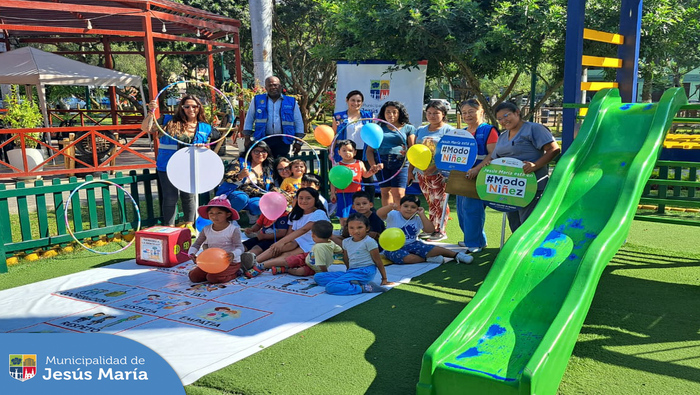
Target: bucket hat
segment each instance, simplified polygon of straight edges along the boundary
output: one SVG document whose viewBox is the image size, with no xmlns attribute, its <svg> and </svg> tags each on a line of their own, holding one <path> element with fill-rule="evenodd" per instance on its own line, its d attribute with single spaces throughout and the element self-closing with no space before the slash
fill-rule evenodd
<svg viewBox="0 0 700 395">
<path fill-rule="evenodd" d="M 240 215 L 236 210 L 232 208 L 230 203 L 226 195 L 215 196 L 207 205 L 198 208 L 198 213 L 201 218 L 209 219 L 208 214 L 208 209 L 211 207 L 218 207 L 230 211 L 232 214 L 231 220 L 240 220 Z"/>
</svg>

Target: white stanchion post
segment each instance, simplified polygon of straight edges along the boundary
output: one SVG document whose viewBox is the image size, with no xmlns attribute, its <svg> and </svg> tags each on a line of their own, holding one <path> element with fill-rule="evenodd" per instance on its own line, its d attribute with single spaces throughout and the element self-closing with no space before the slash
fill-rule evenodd
<svg viewBox="0 0 700 395">
<path fill-rule="evenodd" d="M 502 227 L 501 231 L 500 248 L 501 250 L 503 247 L 505 238 L 506 226 L 506 219 L 507 217 L 505 212 L 504 211 L 502 218 Z"/>
<path fill-rule="evenodd" d="M 445 231 L 446 212 L 450 195 L 451 194 L 446 194 L 444 204 L 442 210 L 442 215 L 441 219 L 440 228 L 444 233 Z"/>
</svg>

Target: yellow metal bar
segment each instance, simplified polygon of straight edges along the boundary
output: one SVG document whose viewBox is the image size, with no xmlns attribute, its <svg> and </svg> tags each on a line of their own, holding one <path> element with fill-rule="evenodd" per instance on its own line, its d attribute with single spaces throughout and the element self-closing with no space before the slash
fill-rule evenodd
<svg viewBox="0 0 700 395">
<path fill-rule="evenodd" d="M 620 45 L 624 43 L 624 39 L 623 35 L 610 33 L 584 28 L 583 34 L 583 38 L 589 40 L 602 42 Z"/>
<path fill-rule="evenodd" d="M 582 65 L 585 66 L 601 67 L 614 68 L 622 68 L 622 60 L 617 58 L 602 57 L 590 56 L 582 55 Z"/>
<path fill-rule="evenodd" d="M 579 111 L 579 116 L 583 117 L 584 116 L 587 114 L 588 108 L 580 108 Z"/>
<path fill-rule="evenodd" d="M 615 82 L 582 82 L 581 85 L 581 90 L 588 91 L 598 91 L 607 88 L 617 88 L 619 83 Z"/>
</svg>

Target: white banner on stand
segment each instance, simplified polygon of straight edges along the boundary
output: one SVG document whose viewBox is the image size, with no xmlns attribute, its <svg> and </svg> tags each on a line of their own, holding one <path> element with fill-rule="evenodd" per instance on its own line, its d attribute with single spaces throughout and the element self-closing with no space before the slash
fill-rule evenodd
<svg viewBox="0 0 700 395">
<path fill-rule="evenodd" d="M 337 65 L 337 83 L 335 112 L 347 110 L 346 96 L 350 91 L 357 90 L 362 92 L 365 98 L 363 109 L 372 111 L 376 116 L 384 102 L 391 100 L 403 103 L 409 114 L 410 123 L 417 127 L 421 125 L 422 121 L 423 102 L 427 65 L 427 61 L 420 61 L 417 68 L 393 71 L 388 70 L 397 64 L 392 61 L 369 61 L 354 63 L 339 61 Z"/>
</svg>

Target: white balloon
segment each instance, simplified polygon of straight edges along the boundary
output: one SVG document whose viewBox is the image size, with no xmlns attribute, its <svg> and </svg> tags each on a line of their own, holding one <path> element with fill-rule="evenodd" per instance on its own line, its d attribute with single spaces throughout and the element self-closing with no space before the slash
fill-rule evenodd
<svg viewBox="0 0 700 395">
<path fill-rule="evenodd" d="M 191 193 L 202 193 L 207 192 L 213 189 L 219 184 L 223 177 L 224 171 L 224 166 L 220 157 L 211 150 L 205 147 L 198 147 L 190 146 L 179 150 L 169 159 L 166 169 L 168 178 L 173 185 L 178 189 L 184 192 Z"/>
</svg>

